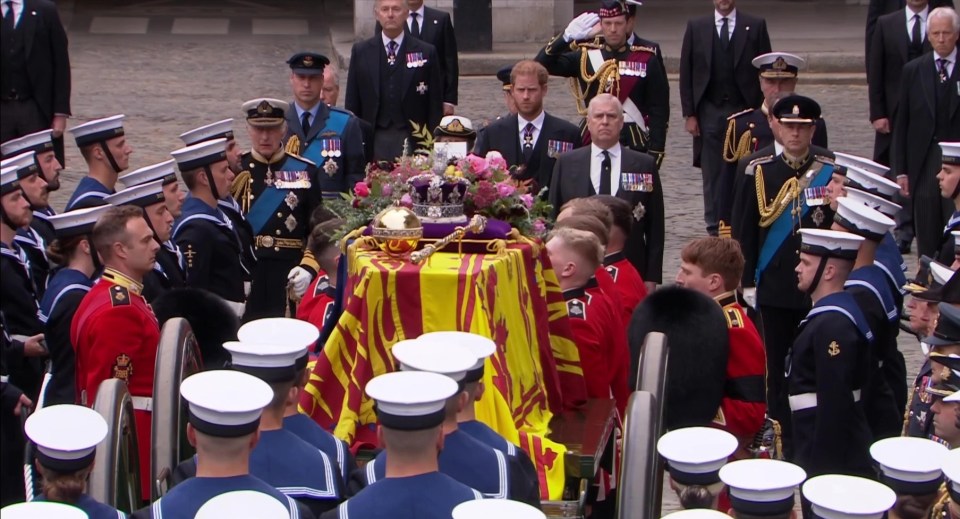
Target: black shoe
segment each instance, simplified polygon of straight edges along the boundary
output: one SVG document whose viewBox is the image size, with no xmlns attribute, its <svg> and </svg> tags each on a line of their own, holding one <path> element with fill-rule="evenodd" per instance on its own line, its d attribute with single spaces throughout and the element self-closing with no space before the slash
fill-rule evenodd
<svg viewBox="0 0 960 519">
<path fill-rule="evenodd" d="M 911 241 L 902 241 L 902 240 L 897 243 L 900 254 L 909 254 L 911 251 Z"/>
</svg>

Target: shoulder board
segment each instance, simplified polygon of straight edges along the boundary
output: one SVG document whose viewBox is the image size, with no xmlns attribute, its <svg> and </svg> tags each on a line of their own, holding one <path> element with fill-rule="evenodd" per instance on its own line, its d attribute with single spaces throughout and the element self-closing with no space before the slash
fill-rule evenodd
<svg viewBox="0 0 960 519">
<path fill-rule="evenodd" d="M 647 52 L 652 54 L 656 54 L 656 49 L 652 47 L 640 45 L 631 45 L 630 48 L 631 51 L 640 51 Z"/>
<path fill-rule="evenodd" d="M 130 305 L 130 297 L 128 289 L 119 285 L 114 285 L 110 288 L 111 302 L 113 307 L 122 306 Z"/>
<path fill-rule="evenodd" d="M 747 109 L 742 111 L 731 115 L 726 119 L 728 120 L 732 120 L 742 115 L 743 115 L 747 114 L 755 110 L 753 108 L 749 108 Z"/>
<path fill-rule="evenodd" d="M 579 48 L 596 49 L 602 49 L 604 45 L 600 40 L 599 36 L 594 39 L 595 40 L 590 41 L 572 42 L 570 47 L 574 47 L 574 45 Z"/>
<path fill-rule="evenodd" d="M 814 157 L 814 161 L 826 164 L 834 165 L 835 164 L 834 160 L 829 157 L 819 155 L 815 155 Z"/>
<path fill-rule="evenodd" d="M 299 155 L 293 153 L 287 152 L 287 155 L 290 157 L 303 162 L 304 163 L 309 166 L 317 167 L 316 163 L 315 163 L 309 159 L 303 157 Z"/>
<path fill-rule="evenodd" d="M 759 157 L 751 161 L 748 165 L 748 167 L 771 162 L 777 157 L 774 155 L 769 155 L 767 156 Z"/>
<path fill-rule="evenodd" d="M 586 319 L 586 305 L 582 299 L 574 298 L 567 301 L 566 302 L 568 314 L 570 318 Z"/>
<path fill-rule="evenodd" d="M 744 326 L 743 318 L 740 312 L 736 308 L 728 307 L 723 309 L 724 311 L 728 328 L 743 328 Z"/>
</svg>

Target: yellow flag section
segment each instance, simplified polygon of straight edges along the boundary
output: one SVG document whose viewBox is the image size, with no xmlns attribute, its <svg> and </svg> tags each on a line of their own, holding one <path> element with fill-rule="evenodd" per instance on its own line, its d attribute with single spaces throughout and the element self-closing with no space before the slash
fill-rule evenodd
<svg viewBox="0 0 960 519">
<path fill-rule="evenodd" d="M 371 377 L 398 369 L 389 352 L 394 343 L 433 331 L 456 330 L 473 332 L 494 339 L 498 351 L 488 359 L 485 374 L 486 393 L 477 406 L 477 416 L 503 436 L 527 450 L 540 472 L 542 496 L 559 500 L 564 482 L 563 459 L 564 447 L 545 438 L 553 414 L 584 400 L 585 394 L 577 351 L 570 332 L 560 290 L 552 271 L 544 268 L 545 250 L 527 242 L 501 245 L 496 252 L 484 254 L 435 253 L 425 264 L 417 265 L 394 259 L 377 251 L 359 251 L 354 248 L 348 253 L 350 269 L 344 310 L 316 362 L 300 402 L 301 410 L 348 443 L 376 443 L 374 406 L 362 390 Z"/>
</svg>

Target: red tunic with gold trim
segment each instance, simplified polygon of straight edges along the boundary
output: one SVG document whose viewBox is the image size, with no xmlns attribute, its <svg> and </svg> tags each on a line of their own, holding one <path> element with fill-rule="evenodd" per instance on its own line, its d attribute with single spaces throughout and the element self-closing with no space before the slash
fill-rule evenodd
<svg viewBox="0 0 960 519">
<path fill-rule="evenodd" d="M 329 278 L 325 271 L 320 270 L 311 283 L 297 306 L 296 318 L 300 320 L 308 321 L 310 315 L 315 307 L 325 298 L 323 297 L 330 287 Z"/>
<path fill-rule="evenodd" d="M 743 308 L 737 301 L 735 293 L 731 291 L 716 297 L 717 301 L 723 308 L 728 325 L 729 349 L 725 394 L 714 423 L 737 437 L 742 446 L 750 443 L 763 424 L 766 410 L 765 399 L 765 351 L 759 333 Z"/>
<path fill-rule="evenodd" d="M 608 255 L 604 259 L 604 268 L 614 281 L 614 285 L 620 297 L 622 321 L 628 330 L 635 309 L 648 294 L 647 289 L 639 272 L 627 259 L 623 251 Z"/>
<path fill-rule="evenodd" d="M 99 385 L 106 379 L 117 378 L 126 381 L 131 395 L 135 397 L 135 414 L 144 494 L 150 496 L 151 415 L 148 404 L 152 398 L 155 366 L 160 333 L 157 319 L 141 294 L 143 285 L 108 267 L 100 279 L 84 297 L 76 312 L 71 325 L 71 339 L 76 355 L 76 395 L 82 405 L 93 406 Z"/>
<path fill-rule="evenodd" d="M 588 398 L 614 398 L 622 416 L 629 393 L 628 382 L 629 350 L 623 328 L 609 323 L 619 323 L 620 317 L 619 310 L 608 295 L 598 285 L 596 278 L 592 278 L 584 287 L 566 290 L 563 293 L 575 341 L 579 352 Z"/>
</svg>

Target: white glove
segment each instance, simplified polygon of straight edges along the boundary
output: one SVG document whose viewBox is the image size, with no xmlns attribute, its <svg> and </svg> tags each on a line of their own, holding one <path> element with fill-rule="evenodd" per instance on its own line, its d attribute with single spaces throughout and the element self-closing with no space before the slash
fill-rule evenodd
<svg viewBox="0 0 960 519">
<path fill-rule="evenodd" d="M 288 274 L 288 286 L 291 287 L 296 296 L 299 298 L 303 296 L 312 280 L 311 274 L 305 269 L 299 266 L 295 266 Z"/>
<path fill-rule="evenodd" d="M 563 35 L 564 40 L 568 42 L 576 40 L 580 40 L 588 38 L 593 35 L 595 26 L 599 23 L 600 19 L 596 13 L 590 12 L 585 12 L 572 20 L 565 29 Z"/>
<path fill-rule="evenodd" d="M 245 303 L 242 302 L 226 301 L 227 304 L 231 309 L 237 316 L 238 318 L 242 318 L 245 311 Z"/>
<path fill-rule="evenodd" d="M 756 288 L 743 288 L 743 297 L 746 303 L 752 308 L 756 309 Z"/>
<path fill-rule="evenodd" d="M 244 293 L 245 297 L 249 297 L 252 284 L 250 281 L 244 281 Z"/>
</svg>

